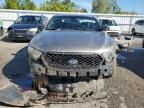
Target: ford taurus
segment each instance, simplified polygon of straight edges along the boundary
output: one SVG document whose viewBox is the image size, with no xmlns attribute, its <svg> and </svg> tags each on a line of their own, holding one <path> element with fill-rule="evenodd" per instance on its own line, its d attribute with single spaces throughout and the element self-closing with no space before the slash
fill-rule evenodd
<svg viewBox="0 0 144 108">
<path fill-rule="evenodd" d="M 116 58 L 115 54 L 117 45 L 113 39 L 106 33 L 102 30 L 100 25 L 95 17 L 91 16 L 77 15 L 57 15 L 52 17 L 45 29 L 31 40 L 28 47 L 29 62 L 31 70 L 33 74 L 35 83 L 35 87 L 37 88 L 40 86 L 38 82 L 41 80 L 44 83 L 40 85 L 47 84 L 44 82 L 48 79 L 50 80 L 46 82 L 50 82 L 51 77 L 59 78 L 64 78 L 64 77 L 68 78 L 85 77 L 96 77 L 98 76 L 111 77 L 114 71 L 115 71 L 116 63 Z"/>
</svg>

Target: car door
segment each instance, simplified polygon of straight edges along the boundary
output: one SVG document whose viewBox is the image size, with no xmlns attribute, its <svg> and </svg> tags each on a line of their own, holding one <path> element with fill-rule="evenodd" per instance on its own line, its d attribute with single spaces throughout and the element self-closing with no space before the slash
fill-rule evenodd
<svg viewBox="0 0 144 108">
<path fill-rule="evenodd" d="M 135 24 L 135 32 L 137 33 L 141 33 L 141 19 L 139 22 L 138 20 Z"/>
<path fill-rule="evenodd" d="M 48 18 L 44 16 L 42 16 L 41 21 L 41 22 L 38 28 L 40 32 L 41 31 L 46 27 L 46 26 L 48 22 Z"/>
<path fill-rule="evenodd" d="M 141 33 L 143 33 L 144 35 L 144 20 L 141 21 L 141 25 L 140 29 Z"/>
</svg>

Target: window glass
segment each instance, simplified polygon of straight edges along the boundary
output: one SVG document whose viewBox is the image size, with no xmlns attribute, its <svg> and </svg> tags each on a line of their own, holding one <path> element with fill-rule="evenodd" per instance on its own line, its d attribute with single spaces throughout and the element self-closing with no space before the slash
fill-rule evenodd
<svg viewBox="0 0 144 108">
<path fill-rule="evenodd" d="M 17 24 L 31 23 L 40 23 L 41 21 L 41 17 L 37 16 L 22 16 L 18 18 L 15 22 Z"/>
<path fill-rule="evenodd" d="M 46 29 L 66 29 L 81 30 L 93 30 L 91 31 L 95 30 L 99 30 L 101 29 L 99 24 L 95 18 L 88 17 L 76 16 L 66 16 L 60 17 L 56 16 L 58 17 L 53 17 L 52 19 L 49 23 Z"/>
<path fill-rule="evenodd" d="M 115 20 L 102 20 L 102 25 L 113 26 L 117 26 L 117 22 L 116 24 Z"/>
</svg>

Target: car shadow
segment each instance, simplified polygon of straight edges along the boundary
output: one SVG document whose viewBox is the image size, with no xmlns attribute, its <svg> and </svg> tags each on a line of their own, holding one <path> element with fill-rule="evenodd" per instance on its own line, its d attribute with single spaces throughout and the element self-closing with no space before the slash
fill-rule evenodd
<svg viewBox="0 0 144 108">
<path fill-rule="evenodd" d="M 130 48 L 126 51 L 127 50 L 123 50 L 118 54 L 118 58 L 117 62 L 118 66 L 125 68 L 129 70 L 138 76 L 142 78 L 144 78 L 144 49 L 140 48 Z"/>
<path fill-rule="evenodd" d="M 26 89 L 30 89 L 31 87 L 32 78 L 30 74 L 30 71 L 28 63 L 27 50 L 26 52 L 27 48 L 28 47 L 24 47 L 15 54 L 11 54 L 15 56 L 12 60 L 5 65 L 3 69 L 3 74 L 12 82 L 20 87 L 24 90 Z"/>
</svg>

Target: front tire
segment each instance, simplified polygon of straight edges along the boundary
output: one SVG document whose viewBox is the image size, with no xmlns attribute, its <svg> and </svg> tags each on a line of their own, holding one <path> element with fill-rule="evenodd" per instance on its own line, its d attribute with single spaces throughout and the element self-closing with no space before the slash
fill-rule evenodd
<svg viewBox="0 0 144 108">
<path fill-rule="evenodd" d="M 113 71 L 114 73 L 117 69 L 117 55 L 115 55 L 113 62 Z"/>
<path fill-rule="evenodd" d="M 132 35 L 136 35 L 135 29 L 133 27 L 132 31 Z"/>
</svg>

